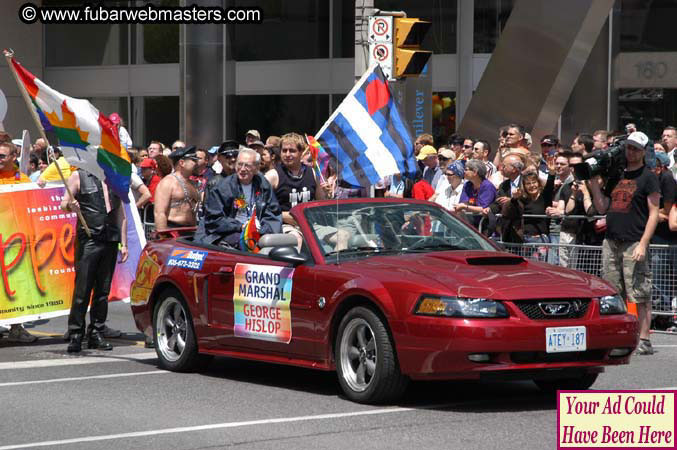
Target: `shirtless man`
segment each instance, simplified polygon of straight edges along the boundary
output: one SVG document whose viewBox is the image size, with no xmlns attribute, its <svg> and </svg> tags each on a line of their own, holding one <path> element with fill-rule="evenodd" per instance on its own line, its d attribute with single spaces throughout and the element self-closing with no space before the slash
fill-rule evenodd
<svg viewBox="0 0 677 450">
<path fill-rule="evenodd" d="M 180 148 L 169 155 L 174 164 L 174 172 L 164 177 L 158 185 L 155 194 L 155 207 L 154 211 L 156 230 L 163 231 L 169 228 L 196 226 L 196 210 L 198 203 L 198 193 L 195 187 L 190 183 L 189 179 L 196 165 L 196 148 L 192 146 L 187 148 Z"/>
</svg>

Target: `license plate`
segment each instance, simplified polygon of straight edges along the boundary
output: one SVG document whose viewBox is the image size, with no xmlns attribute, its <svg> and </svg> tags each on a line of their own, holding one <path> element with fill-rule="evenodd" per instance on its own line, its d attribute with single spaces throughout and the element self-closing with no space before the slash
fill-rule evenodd
<svg viewBox="0 0 677 450">
<path fill-rule="evenodd" d="M 547 353 L 551 353 L 577 351 L 586 351 L 586 329 L 583 325 L 578 327 L 554 327 L 546 328 L 546 349 Z"/>
</svg>

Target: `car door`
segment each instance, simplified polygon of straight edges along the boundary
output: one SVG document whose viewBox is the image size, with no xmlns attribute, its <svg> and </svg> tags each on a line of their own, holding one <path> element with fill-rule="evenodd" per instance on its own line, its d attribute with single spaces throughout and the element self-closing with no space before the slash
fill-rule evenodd
<svg viewBox="0 0 677 450">
<path fill-rule="evenodd" d="M 271 260 L 265 255 L 257 255 L 233 251 L 211 252 L 204 270 L 207 282 L 205 305 L 207 329 L 205 334 L 212 343 L 206 343 L 208 347 L 276 355 L 312 358 L 317 354 L 314 337 L 315 326 L 308 314 L 318 302 L 314 293 L 314 279 L 310 269 L 304 265 L 294 267 L 289 264 Z"/>
</svg>

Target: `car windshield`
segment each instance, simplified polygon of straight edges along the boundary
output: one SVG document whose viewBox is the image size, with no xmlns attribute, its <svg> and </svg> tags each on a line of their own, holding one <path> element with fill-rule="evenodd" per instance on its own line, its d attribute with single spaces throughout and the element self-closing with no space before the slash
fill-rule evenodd
<svg viewBox="0 0 677 450">
<path fill-rule="evenodd" d="M 378 254 L 413 253 L 458 250 L 497 250 L 476 232 L 442 208 L 432 205 L 405 203 L 368 203 L 347 203 L 314 207 L 305 209 L 305 216 L 314 232 L 314 236 L 327 259 L 340 255 L 340 257 L 366 257 Z"/>
</svg>

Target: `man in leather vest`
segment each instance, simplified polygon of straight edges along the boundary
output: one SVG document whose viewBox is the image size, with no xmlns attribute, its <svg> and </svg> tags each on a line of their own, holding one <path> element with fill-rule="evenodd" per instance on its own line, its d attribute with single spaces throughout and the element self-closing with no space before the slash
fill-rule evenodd
<svg viewBox="0 0 677 450">
<path fill-rule="evenodd" d="M 126 216 L 119 197 L 104 183 L 87 171 L 81 169 L 74 172 L 68 179 L 68 186 L 74 198 L 67 191 L 61 203 L 61 209 L 68 211 L 80 211 L 91 232 L 91 236 L 87 235 L 80 220 L 77 227 L 75 249 L 75 265 L 76 273 L 74 294 L 68 322 L 70 341 L 67 350 L 70 354 L 80 352 L 85 331 L 85 316 L 91 299 L 90 323 L 87 329 L 88 349 L 112 350 L 112 345 L 104 339 L 103 333 L 108 310 L 108 299 L 119 247 L 121 255 L 121 263 L 125 262 L 128 256 L 126 229 Z"/>
</svg>

